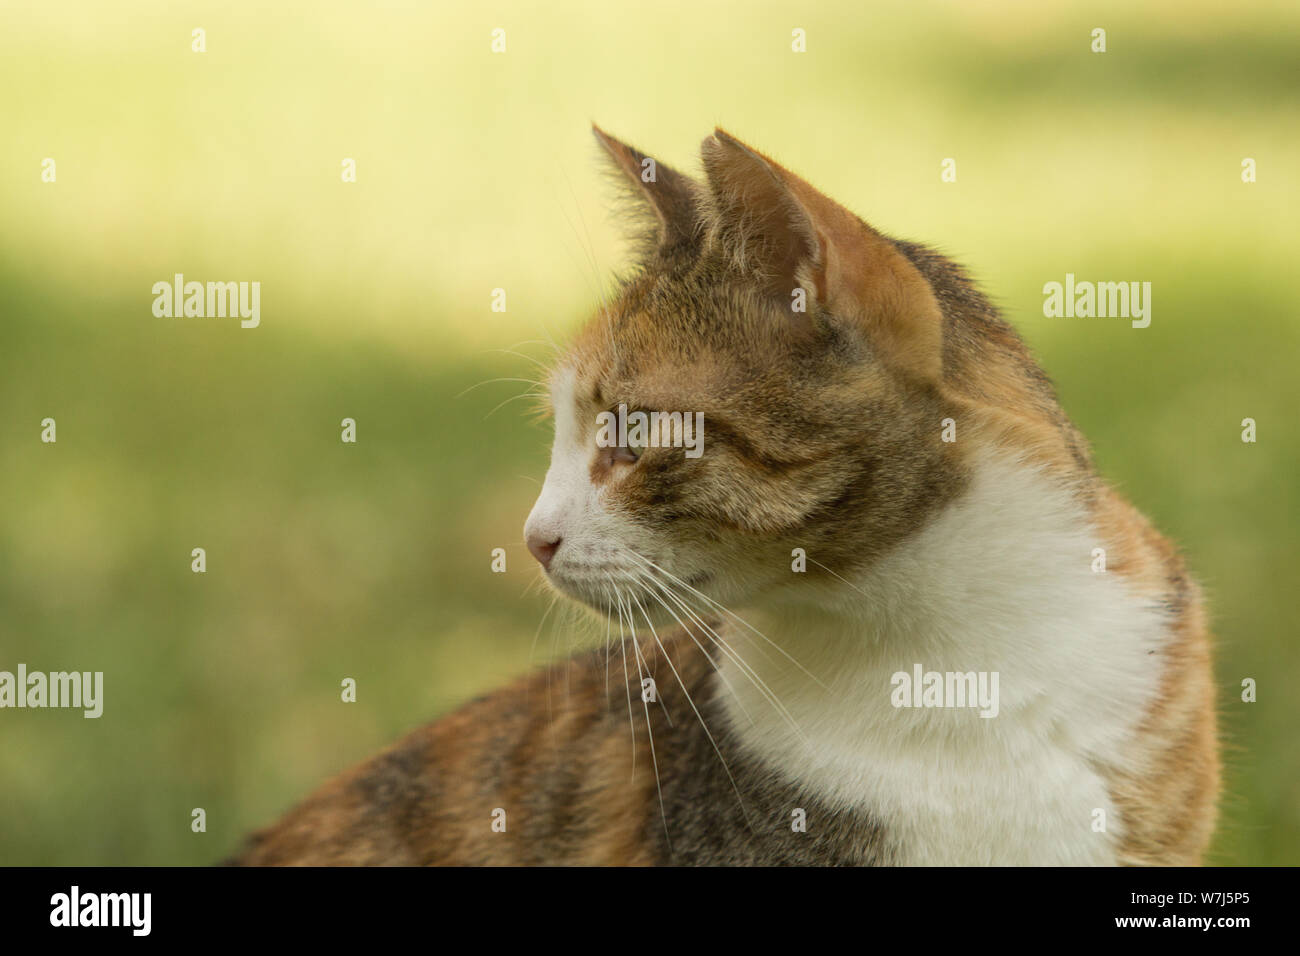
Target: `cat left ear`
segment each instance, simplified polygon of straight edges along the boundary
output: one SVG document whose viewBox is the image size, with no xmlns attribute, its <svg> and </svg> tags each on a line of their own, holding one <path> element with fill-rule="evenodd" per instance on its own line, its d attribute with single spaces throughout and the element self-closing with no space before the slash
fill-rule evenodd
<svg viewBox="0 0 1300 956">
<path fill-rule="evenodd" d="M 942 373 L 942 314 L 930 284 L 890 240 L 799 177 L 719 129 L 702 144 L 702 157 L 710 188 L 703 214 L 709 243 L 789 307 L 798 289 L 828 312 L 862 325 L 873 344 L 893 366 L 923 379 L 937 381 Z"/>
<path fill-rule="evenodd" d="M 690 178 L 609 135 L 593 123 L 592 130 L 598 142 L 608 154 L 620 174 L 634 190 L 634 195 L 652 210 L 657 222 L 655 241 L 660 250 L 664 251 L 692 242 L 695 234 L 695 184 Z"/>
</svg>

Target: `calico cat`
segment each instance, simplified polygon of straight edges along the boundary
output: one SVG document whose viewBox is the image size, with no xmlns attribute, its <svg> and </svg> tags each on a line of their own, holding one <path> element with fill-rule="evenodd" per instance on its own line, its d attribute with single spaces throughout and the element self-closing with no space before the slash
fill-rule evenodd
<svg viewBox="0 0 1300 956">
<path fill-rule="evenodd" d="M 234 862 L 246 864 L 1190 864 L 1199 862 L 1213 829 L 1220 774 L 1207 628 L 1200 594 L 1172 545 L 1095 473 L 1088 448 L 1020 339 L 954 263 L 920 245 L 888 238 L 790 172 L 719 129 L 702 143 L 703 181 L 686 176 L 595 129 L 596 137 L 646 217 L 640 270 L 594 316 L 550 377 L 555 433 L 550 470 L 524 530 L 528 546 L 554 588 L 604 617 L 609 643 L 463 706 L 328 784 L 251 842 Z M 702 455 L 691 457 L 667 440 L 598 441 L 602 412 L 702 412 Z M 974 677 L 998 692 L 994 714 L 953 698 Z"/>
</svg>

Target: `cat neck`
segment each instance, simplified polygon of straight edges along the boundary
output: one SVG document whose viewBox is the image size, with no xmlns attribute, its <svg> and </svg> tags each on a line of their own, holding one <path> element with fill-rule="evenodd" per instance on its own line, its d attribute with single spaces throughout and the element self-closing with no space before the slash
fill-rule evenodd
<svg viewBox="0 0 1300 956">
<path fill-rule="evenodd" d="M 773 604 L 740 615 L 754 627 L 730 626 L 725 635 L 734 652 L 720 665 L 719 691 L 733 731 L 750 752 L 831 802 L 915 820 L 930 811 L 952 823 L 951 807 L 970 797 L 971 780 L 1015 781 L 1052 780 L 1056 789 L 1040 797 L 1072 804 L 1070 814 L 1109 804 L 1090 767 L 1119 758 L 1158 683 L 1158 654 L 1167 626 L 1157 603 L 1135 595 L 1119 575 L 1093 571 L 1093 548 L 1102 546 L 1082 504 L 1041 470 L 1008 459 L 982 461 L 963 495 L 869 571 L 846 580 L 831 593 Z M 951 690 L 962 684 L 996 692 L 993 714 L 985 701 L 958 705 Z M 941 683 L 927 703 L 914 684 L 918 675 L 938 674 Z M 1024 794 L 980 794 L 979 800 L 1005 799 L 1005 806 L 1024 810 Z M 1072 856 L 1066 841 L 1067 859 L 1089 861 L 1098 841 L 1085 841 Z M 1067 780 L 1075 793 L 1060 790 Z"/>
</svg>

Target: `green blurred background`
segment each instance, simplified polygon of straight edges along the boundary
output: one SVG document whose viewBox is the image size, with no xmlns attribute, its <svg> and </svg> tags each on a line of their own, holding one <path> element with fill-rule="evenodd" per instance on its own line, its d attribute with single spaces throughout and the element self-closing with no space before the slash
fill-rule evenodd
<svg viewBox="0 0 1300 956">
<path fill-rule="evenodd" d="M 592 120 L 668 162 L 695 170 L 698 142 L 718 123 L 794 169 L 885 231 L 932 243 L 967 264 L 1036 350 L 1107 474 L 1184 547 L 1212 602 L 1228 779 L 1213 863 L 1300 863 L 1300 770 L 1294 604 L 1300 452 L 1296 416 L 1300 11 L 1294 3 L 1109 5 L 780 3 L 151 3 L 42 2 L 0 8 L 0 669 L 104 670 L 105 716 L 53 710 L 0 712 L 0 864 L 208 863 L 320 782 L 413 727 L 574 643 L 563 612 L 551 614 L 519 534 L 546 467 L 549 434 L 517 396 L 537 370 L 513 351 L 543 359 L 585 316 L 625 254 L 588 127 Z M 151 285 L 180 271 L 192 279 L 261 281 L 262 327 L 246 331 L 233 319 L 155 319 Z M 1064 277 L 1153 282 L 1153 324 L 1140 332 L 1123 320 L 1043 318 L 1041 286 Z M 1242 677 L 1259 680 L 1258 703 L 1239 702 Z M 340 443 L 341 418 L 357 419 L 359 443 Z M 489 573 L 493 547 L 507 548 L 508 573 Z M 341 678 L 358 680 L 358 703 L 340 703 Z M 1108 30 L 1108 53 L 1090 53 L 1092 27 Z M 38 441 L 44 417 L 57 418 L 58 444 Z M 1258 444 L 1240 442 L 1242 418 L 1258 420 Z M 957 159 L 958 182 L 940 183 L 942 158 Z M 192 548 L 207 548 L 208 572 L 190 572 Z M 1241 183 L 1240 162 L 1257 159 L 1258 183 Z M 357 160 L 358 183 L 340 182 L 343 158 Z M 206 808 L 207 833 L 190 832 L 193 807 Z M 57 183 L 40 182 L 43 158 L 57 160 Z M 790 52 L 794 27 L 807 30 L 807 53 Z M 507 289 L 507 313 L 489 310 L 495 287 Z M 506 53 L 489 51 L 494 27 L 506 29 Z M 207 53 L 191 52 L 193 28 L 206 29 Z"/>
</svg>

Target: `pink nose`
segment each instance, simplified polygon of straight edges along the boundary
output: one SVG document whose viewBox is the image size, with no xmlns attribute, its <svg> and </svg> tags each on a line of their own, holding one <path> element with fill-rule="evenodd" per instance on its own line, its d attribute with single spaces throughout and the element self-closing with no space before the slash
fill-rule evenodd
<svg viewBox="0 0 1300 956">
<path fill-rule="evenodd" d="M 550 564 L 562 541 L 560 536 L 551 536 L 534 532 L 527 537 L 527 547 L 534 557 L 540 562 L 544 569 L 549 570 Z"/>
</svg>

